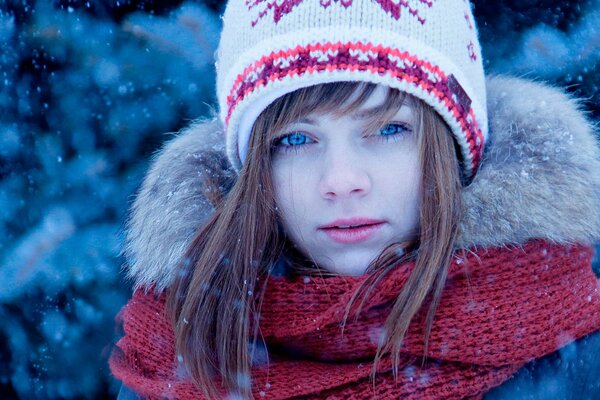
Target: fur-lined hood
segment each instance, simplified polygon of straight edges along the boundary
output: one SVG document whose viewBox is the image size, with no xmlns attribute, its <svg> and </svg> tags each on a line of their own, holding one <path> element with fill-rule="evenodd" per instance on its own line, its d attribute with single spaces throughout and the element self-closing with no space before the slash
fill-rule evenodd
<svg viewBox="0 0 600 400">
<path fill-rule="evenodd" d="M 576 101 L 557 89 L 540 84 L 515 78 L 493 77 L 487 80 L 490 137 L 481 167 L 474 181 L 463 192 L 463 215 L 458 246 L 464 248 L 523 243 L 529 239 L 540 238 L 559 243 L 591 243 L 600 239 L 600 152 L 593 127 L 585 118 Z M 206 180 L 219 173 L 234 179 L 235 175 L 225 161 L 222 128 L 217 120 L 197 122 L 172 140 L 156 155 L 133 205 L 126 229 L 127 239 L 124 251 L 127 259 L 127 273 L 136 288 L 156 285 L 157 291 L 166 288 L 172 282 L 177 264 L 191 239 L 213 211 L 202 189 Z"/>
</svg>

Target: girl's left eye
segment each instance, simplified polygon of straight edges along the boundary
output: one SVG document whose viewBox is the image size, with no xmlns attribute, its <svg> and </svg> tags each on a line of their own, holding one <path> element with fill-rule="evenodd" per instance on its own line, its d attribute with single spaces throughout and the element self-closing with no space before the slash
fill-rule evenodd
<svg viewBox="0 0 600 400">
<path fill-rule="evenodd" d="M 379 130 L 379 134 L 387 139 L 394 136 L 406 134 L 411 132 L 411 128 L 407 125 L 402 123 L 392 122 L 394 123 L 389 123 L 384 126 Z"/>
</svg>

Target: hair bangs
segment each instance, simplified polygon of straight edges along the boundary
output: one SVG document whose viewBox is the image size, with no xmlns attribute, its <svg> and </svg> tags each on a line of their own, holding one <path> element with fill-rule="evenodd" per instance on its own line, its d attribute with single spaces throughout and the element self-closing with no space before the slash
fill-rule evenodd
<svg viewBox="0 0 600 400">
<path fill-rule="evenodd" d="M 365 82 L 332 82 L 298 89 L 279 98 L 272 103 L 263 111 L 273 123 L 270 128 L 271 136 L 303 117 L 312 114 L 333 114 L 339 116 L 353 114 L 364 107 L 368 99 L 372 96 L 378 85 Z M 366 110 L 369 115 L 365 120 L 365 125 L 368 131 L 378 129 L 388 121 L 403 105 L 407 95 L 396 89 L 388 88 L 382 105 L 372 109 Z"/>
</svg>

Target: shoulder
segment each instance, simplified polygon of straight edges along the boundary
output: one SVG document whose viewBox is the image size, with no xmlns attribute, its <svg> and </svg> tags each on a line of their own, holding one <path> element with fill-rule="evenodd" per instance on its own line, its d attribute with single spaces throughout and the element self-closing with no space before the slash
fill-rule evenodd
<svg viewBox="0 0 600 400">
<path fill-rule="evenodd" d="M 180 369 L 175 354 L 175 341 L 173 328 L 165 310 L 166 294 L 157 295 L 150 290 L 146 291 L 137 290 L 118 315 L 117 320 L 122 323 L 123 335 L 112 350 L 109 360 L 110 371 L 123 385 L 119 394 L 119 399 L 128 399 L 142 398 L 159 393 L 164 393 L 165 388 L 171 388 L 170 384 L 184 380 L 185 374 Z M 164 396 L 169 398 L 173 396 Z"/>
<path fill-rule="evenodd" d="M 598 352 L 600 348 L 600 331 L 596 331 L 570 343 L 556 351 L 544 357 L 529 362 L 515 373 L 510 379 L 486 394 L 485 400 L 496 400 L 505 399 L 524 400 L 529 399 L 533 400 L 560 399 L 570 400 L 581 399 L 600 399 L 600 359 Z"/>
<path fill-rule="evenodd" d="M 600 399 L 600 357 L 598 357 L 598 349 L 600 349 L 600 330 L 574 342 L 547 356 L 529 363 L 519 370 L 512 378 L 488 393 L 483 399 L 488 400 L 512 399 L 517 400 L 574 399 Z"/>
</svg>

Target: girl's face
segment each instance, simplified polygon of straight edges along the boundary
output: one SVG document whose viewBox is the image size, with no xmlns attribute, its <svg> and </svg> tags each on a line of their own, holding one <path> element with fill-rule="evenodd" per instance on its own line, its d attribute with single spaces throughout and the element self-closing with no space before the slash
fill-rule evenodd
<svg viewBox="0 0 600 400">
<path fill-rule="evenodd" d="M 412 239 L 417 235 L 419 221 L 420 167 L 418 140 L 416 133 L 416 113 L 409 97 L 391 119 L 381 122 L 381 128 L 372 128 L 372 116 L 380 110 L 388 90 L 380 85 L 359 109 L 345 115 L 312 113 L 274 133 L 272 167 L 272 176 L 276 202 L 283 227 L 294 244 L 321 267 L 341 275 L 359 275 L 364 273 L 369 265 L 388 245 Z"/>
</svg>

